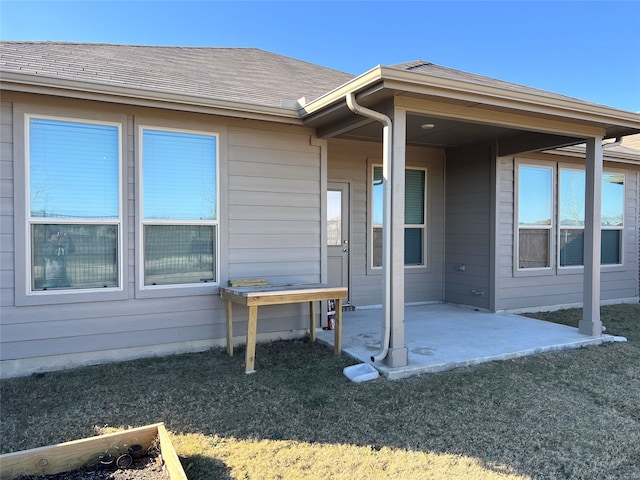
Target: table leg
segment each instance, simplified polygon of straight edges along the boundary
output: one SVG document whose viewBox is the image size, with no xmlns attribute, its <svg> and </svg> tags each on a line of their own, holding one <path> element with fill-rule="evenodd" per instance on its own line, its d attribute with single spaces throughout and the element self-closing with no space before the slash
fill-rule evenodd
<svg viewBox="0 0 640 480">
<path fill-rule="evenodd" d="M 309 303 L 310 311 L 310 341 L 313 342 L 316 340 L 316 317 L 314 305 L 314 301 L 310 301 Z"/>
<path fill-rule="evenodd" d="M 227 300 L 227 351 L 229 356 L 233 356 L 233 331 L 232 302 L 229 300 Z"/>
<path fill-rule="evenodd" d="M 334 336 L 334 354 L 341 354 L 342 332 L 342 299 L 338 298 L 336 301 L 336 309 L 335 316 L 336 320 Z"/>
<path fill-rule="evenodd" d="M 255 371 L 254 367 L 255 357 L 256 336 L 257 326 L 257 306 L 249 306 L 249 313 L 247 331 L 246 357 L 245 360 L 245 373 L 254 373 Z"/>
</svg>

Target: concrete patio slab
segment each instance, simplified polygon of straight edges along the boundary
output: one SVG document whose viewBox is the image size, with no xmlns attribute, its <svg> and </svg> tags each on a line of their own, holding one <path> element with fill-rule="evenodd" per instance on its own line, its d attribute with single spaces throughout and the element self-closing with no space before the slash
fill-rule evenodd
<svg viewBox="0 0 640 480">
<path fill-rule="evenodd" d="M 427 373 L 434 373 L 491 361 L 504 360 L 555 350 L 580 347 L 614 341 L 615 337 L 608 335 L 593 337 L 580 334 L 579 329 L 512 314 L 483 312 L 464 307 L 446 304 L 428 304 L 405 307 L 405 342 L 409 352 L 409 366 L 392 368 L 381 362 L 372 362 L 370 357 L 379 351 L 382 326 L 382 309 L 361 309 L 343 312 L 343 352 L 363 362 L 372 363 L 387 379 L 399 379 Z M 319 331 L 317 339 L 333 347 L 334 331 Z"/>
</svg>

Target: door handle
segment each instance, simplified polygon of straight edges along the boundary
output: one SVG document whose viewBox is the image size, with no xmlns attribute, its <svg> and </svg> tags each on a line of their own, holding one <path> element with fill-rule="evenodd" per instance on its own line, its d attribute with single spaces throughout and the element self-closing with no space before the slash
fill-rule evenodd
<svg viewBox="0 0 640 480">
<path fill-rule="evenodd" d="M 345 253 L 346 253 L 350 250 L 348 248 L 344 248 L 343 251 Z"/>
</svg>

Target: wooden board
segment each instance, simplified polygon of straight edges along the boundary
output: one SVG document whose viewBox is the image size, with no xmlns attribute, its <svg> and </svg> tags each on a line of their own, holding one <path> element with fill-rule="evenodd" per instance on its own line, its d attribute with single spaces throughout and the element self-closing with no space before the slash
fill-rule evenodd
<svg viewBox="0 0 640 480">
<path fill-rule="evenodd" d="M 256 279 L 235 279 L 229 280 L 230 287 L 238 287 L 259 286 L 268 286 L 268 280 L 261 278 Z"/>
<path fill-rule="evenodd" d="M 278 285 L 235 287 L 220 287 L 220 293 L 222 298 L 245 306 L 256 305 L 269 305 L 295 303 L 343 298 L 347 298 L 348 290 L 346 287 L 331 287 L 319 284 L 306 284 L 290 285 Z"/>
<path fill-rule="evenodd" d="M 101 455 L 115 447 L 123 448 L 129 445 L 140 444 L 145 451 L 158 439 L 160 443 L 160 451 L 171 480 L 188 480 L 172 445 L 164 424 L 159 423 L 115 433 L 103 435 L 17 452 L 0 455 L 0 480 L 9 480 L 22 475 L 45 475 L 71 471 L 96 462 Z"/>
</svg>

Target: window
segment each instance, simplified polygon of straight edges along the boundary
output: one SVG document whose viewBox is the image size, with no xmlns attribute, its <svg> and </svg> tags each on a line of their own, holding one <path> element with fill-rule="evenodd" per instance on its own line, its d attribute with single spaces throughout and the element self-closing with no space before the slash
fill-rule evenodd
<svg viewBox="0 0 640 480">
<path fill-rule="evenodd" d="M 585 190 L 586 176 L 584 171 L 565 168 L 561 168 L 559 175 L 560 180 L 559 205 L 559 258 L 561 267 L 584 266 L 583 248 L 584 244 L 585 204 Z M 622 263 L 622 234 L 624 226 L 624 175 L 604 172 L 602 180 L 601 226 L 601 265 L 614 265 Z"/>
<path fill-rule="evenodd" d="M 143 255 L 142 284 L 147 287 L 154 286 L 217 283 L 217 254 L 218 250 L 217 137 L 213 135 L 180 131 L 142 128 L 142 247 Z"/>
<path fill-rule="evenodd" d="M 121 125 L 31 116 L 27 115 L 28 236 L 29 282 L 31 292 L 58 291 L 121 287 L 120 243 L 121 229 L 120 166 Z"/>
<path fill-rule="evenodd" d="M 343 241 L 342 226 L 342 191 L 336 190 L 327 190 L 327 246 L 341 246 Z"/>
<path fill-rule="evenodd" d="M 527 165 L 520 165 L 518 172 L 518 241 L 517 247 L 518 269 L 547 268 L 551 266 L 550 252 L 551 248 L 552 211 L 553 169 L 546 167 Z"/>
<path fill-rule="evenodd" d="M 559 263 L 560 267 L 572 266 L 583 266 L 583 261 L 585 213 L 585 172 L 568 169 L 560 169 L 559 178 Z"/>
<path fill-rule="evenodd" d="M 602 199 L 601 222 L 601 263 L 604 265 L 617 264 L 622 264 L 622 248 L 624 224 L 625 189 L 624 185 L 625 179 L 624 174 L 603 172 Z"/>
<path fill-rule="evenodd" d="M 426 169 L 408 168 L 405 171 L 405 233 L 404 238 L 405 266 L 425 266 L 425 257 L 426 203 Z M 372 264 L 374 268 L 382 266 L 382 257 L 383 179 L 382 166 L 373 166 L 372 207 Z"/>
<path fill-rule="evenodd" d="M 577 167 L 560 166 L 558 170 L 557 205 L 557 224 L 552 220 L 553 200 L 556 193 L 553 182 L 555 167 L 520 164 L 518 168 L 518 184 L 517 204 L 518 225 L 517 262 L 518 270 L 552 268 L 553 259 L 550 254 L 553 235 L 557 235 L 557 264 L 558 268 L 582 267 L 584 262 L 585 193 L 586 177 L 584 170 Z M 624 174 L 604 172 L 602 179 L 601 248 L 601 265 L 618 265 L 622 263 L 622 247 L 624 224 Z"/>
</svg>

